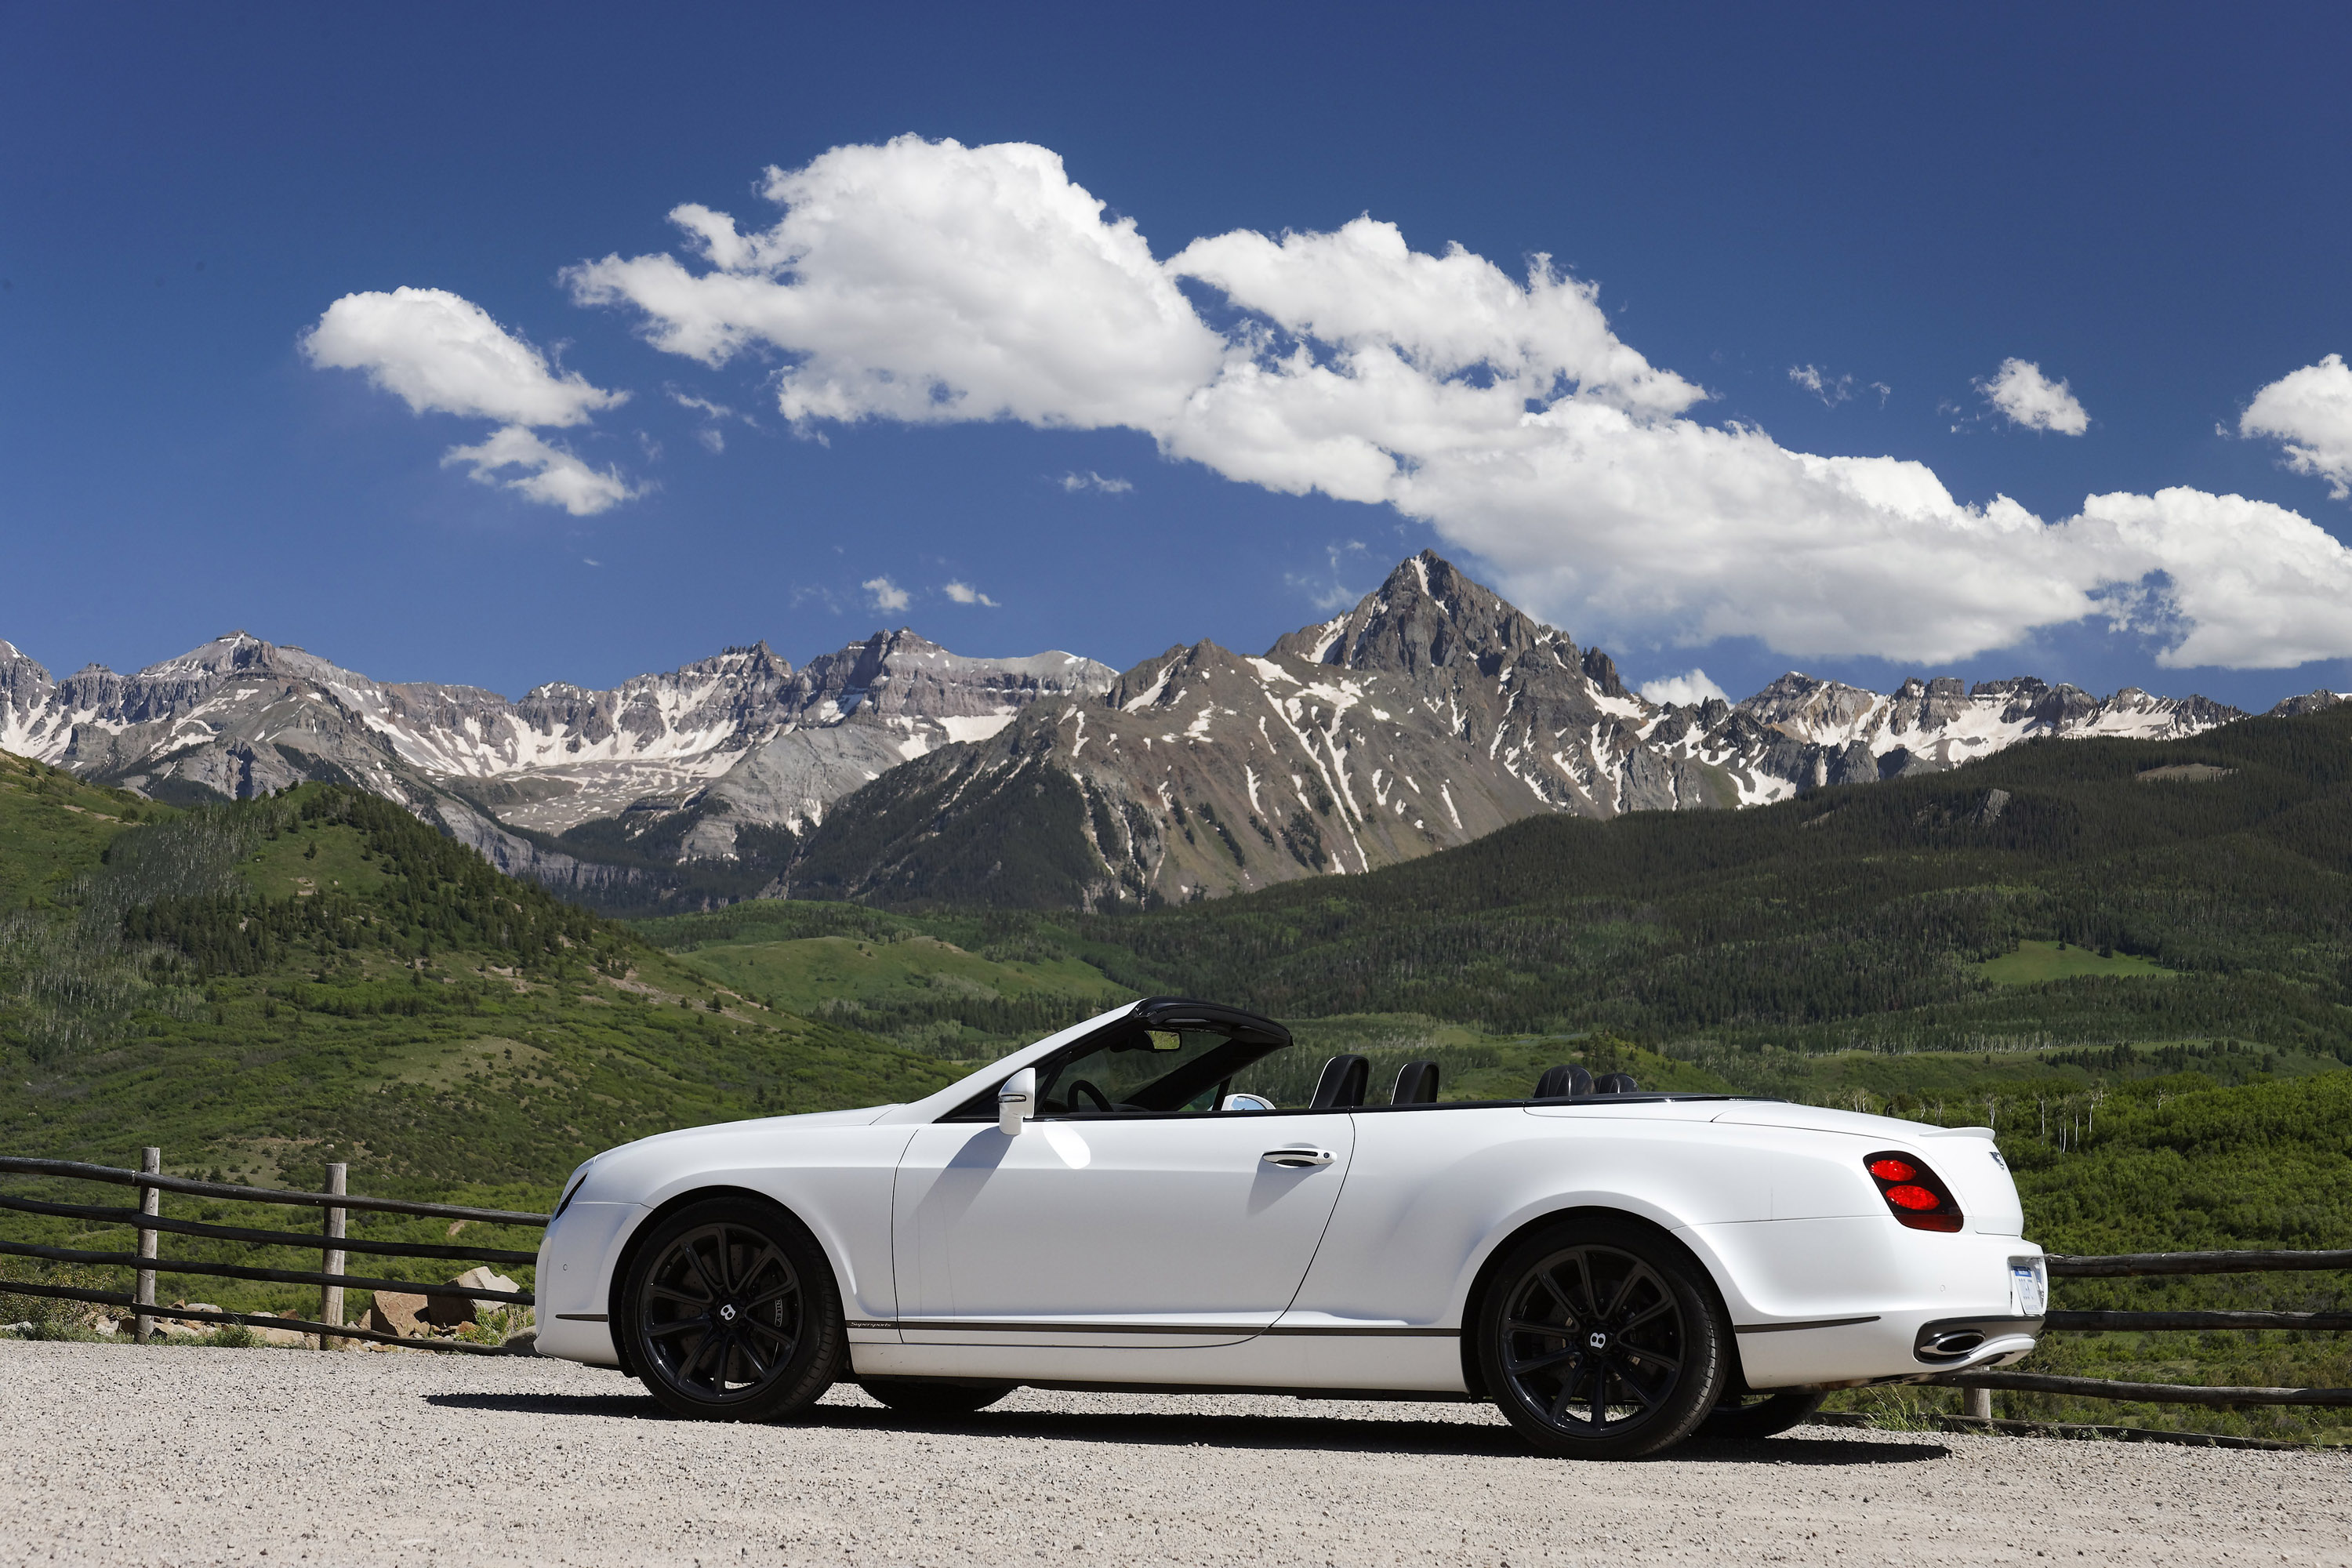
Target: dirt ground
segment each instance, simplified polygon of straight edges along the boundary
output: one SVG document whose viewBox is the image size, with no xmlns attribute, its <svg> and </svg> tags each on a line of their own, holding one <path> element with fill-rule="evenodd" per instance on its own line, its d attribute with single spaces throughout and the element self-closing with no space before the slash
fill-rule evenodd
<svg viewBox="0 0 2352 1568">
<path fill-rule="evenodd" d="M 1528 1455 L 1490 1409 L 1459 1405 L 1310 1404 L 1282 1398 L 1019 1393 L 981 1416 L 926 1426 L 838 1388 L 809 1421 L 742 1427 L 672 1420 L 622 1375 L 550 1361 L 5 1342 L 0 1352 L 0 1563 L 51 1564 L 641 1564 L 868 1563 L 1271 1564 L 1737 1563 L 2352 1563 L 2352 1453 L 2253 1451 L 1811 1427 L 1765 1443 L 1687 1447 L 1649 1463 L 1581 1466 Z"/>
</svg>

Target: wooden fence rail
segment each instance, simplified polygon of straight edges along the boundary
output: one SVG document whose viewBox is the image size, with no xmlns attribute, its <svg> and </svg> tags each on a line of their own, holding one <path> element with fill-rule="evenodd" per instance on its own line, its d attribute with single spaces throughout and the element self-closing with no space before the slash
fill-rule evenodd
<svg viewBox="0 0 2352 1568">
<path fill-rule="evenodd" d="M 139 1206 L 70 1204 L 0 1194 L 0 1209 L 135 1229 L 136 1251 L 105 1251 L 0 1240 L 0 1255 L 132 1270 L 133 1289 L 127 1292 L 1 1280 L 2 1292 L 130 1309 L 139 1340 L 151 1338 L 156 1319 L 267 1328 L 314 1334 L 324 1350 L 353 1340 L 469 1353 L 504 1353 L 499 1346 L 453 1340 L 416 1339 L 344 1324 L 344 1290 L 357 1289 L 533 1306 L 534 1292 L 354 1275 L 347 1272 L 347 1254 L 516 1265 L 535 1263 L 536 1254 L 510 1249 L 349 1237 L 346 1216 L 355 1211 L 507 1226 L 546 1226 L 550 1217 L 541 1214 L 349 1194 L 345 1164 L 329 1164 L 327 1192 L 257 1188 L 162 1174 L 160 1149 L 142 1151 L 142 1169 L 135 1171 L 78 1162 L 0 1156 L 0 1174 L 31 1175 L 131 1186 L 139 1191 Z M 319 1287 L 320 1316 L 310 1321 L 156 1304 L 153 1287 L 158 1272 Z M 323 1223 L 319 1232 L 278 1231 L 163 1216 L 159 1203 L 165 1192 L 202 1197 L 321 1209 Z M 289 1269 L 162 1258 L 156 1243 L 162 1235 L 318 1250 L 322 1264 L 319 1269 Z"/>
<path fill-rule="evenodd" d="M 1990 1416 L 1990 1391 L 2004 1390 L 2161 1404 L 2183 1404 L 2219 1407 L 2247 1405 L 2352 1406 L 2352 1389 L 2239 1387 L 2148 1384 L 2006 1371 L 1948 1373 L 1927 1381 L 1966 1391 L 1966 1414 Z M 2097 1256 L 2049 1255 L 2045 1261 L 2052 1278 L 2104 1278 L 2294 1271 L 2321 1272 L 2352 1269 L 2352 1249 L 2297 1251 L 2261 1250 Z M 2043 1331 L 2284 1329 L 2304 1331 L 2352 1331 L 2352 1311 L 2164 1310 L 2053 1310 L 2044 1314 Z"/>
</svg>

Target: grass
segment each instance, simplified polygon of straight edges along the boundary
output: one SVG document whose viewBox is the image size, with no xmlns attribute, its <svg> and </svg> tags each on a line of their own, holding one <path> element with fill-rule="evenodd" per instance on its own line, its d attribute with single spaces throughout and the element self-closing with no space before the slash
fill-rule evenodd
<svg viewBox="0 0 2352 1568">
<path fill-rule="evenodd" d="M 2141 978 L 2170 976 L 2173 972 L 2148 959 L 2110 950 L 2104 953 L 2080 945 L 2064 942 L 2023 940 L 2011 952 L 1972 966 L 1985 979 L 2000 985 L 2024 985 L 2088 977 Z"/>
<path fill-rule="evenodd" d="M 128 793 L 86 784 L 71 773 L 0 751 L 0 912 L 47 904 L 71 878 L 96 862 L 108 841 L 127 824 L 156 811 Z"/>
</svg>

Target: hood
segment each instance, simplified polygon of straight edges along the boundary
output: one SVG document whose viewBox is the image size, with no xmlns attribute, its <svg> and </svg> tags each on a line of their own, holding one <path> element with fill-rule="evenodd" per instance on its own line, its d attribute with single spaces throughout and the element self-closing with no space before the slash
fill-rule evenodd
<svg viewBox="0 0 2352 1568">
<path fill-rule="evenodd" d="M 625 1151 L 640 1151 L 657 1146 L 689 1143 L 717 1137 L 733 1136 L 755 1129 L 782 1130 L 835 1126 L 870 1125 L 898 1106 L 895 1102 L 889 1105 L 729 1121 L 672 1131 L 619 1145 L 596 1158 L 602 1159 Z"/>
</svg>

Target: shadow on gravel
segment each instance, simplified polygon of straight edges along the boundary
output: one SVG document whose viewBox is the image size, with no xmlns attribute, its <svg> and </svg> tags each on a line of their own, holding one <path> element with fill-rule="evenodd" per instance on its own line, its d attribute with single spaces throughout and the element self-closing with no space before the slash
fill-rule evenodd
<svg viewBox="0 0 2352 1568">
<path fill-rule="evenodd" d="M 1059 1439 L 1148 1447 L 1215 1447 L 1223 1448 L 1446 1456 L 1530 1457 L 1530 1451 L 1507 1426 L 1408 1419 L 1387 1420 L 1297 1415 L 1000 1412 L 951 1420 L 919 1420 L 886 1409 L 825 1405 L 789 1424 L 797 1427 L 847 1432 L 950 1432 L 972 1436 Z M 1822 1467 L 1923 1462 L 1948 1456 L 1941 1445 L 1893 1443 L 1864 1438 L 1819 1439 L 1685 1444 L 1662 1457 L 1678 1461 Z M 446 1409 L 666 1422 L 680 1420 L 650 1396 L 500 1394 L 426 1394 L 424 1403 Z"/>
<path fill-rule="evenodd" d="M 1950 1448 L 1936 1443 L 1900 1443 L 1864 1437 L 1727 1441 L 1687 1441 L 1663 1457 L 1682 1462 L 1763 1464 L 1808 1467 L 1830 1467 L 1918 1463 L 1950 1458 Z"/>
</svg>

